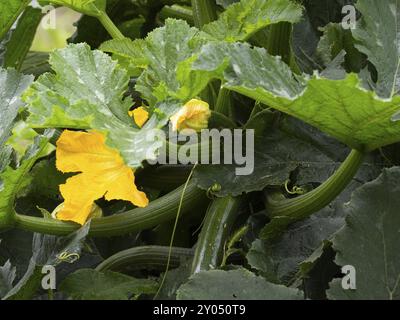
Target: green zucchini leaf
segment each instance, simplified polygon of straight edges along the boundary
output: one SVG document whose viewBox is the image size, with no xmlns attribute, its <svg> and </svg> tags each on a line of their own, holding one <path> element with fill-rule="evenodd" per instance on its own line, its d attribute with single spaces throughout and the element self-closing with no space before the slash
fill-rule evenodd
<svg viewBox="0 0 400 320">
<path fill-rule="evenodd" d="M 314 182 L 319 183 L 325 181 L 335 170 L 340 164 L 348 151 L 345 146 L 327 137 L 313 127 L 306 125 L 295 119 L 290 117 L 281 120 L 274 124 L 274 114 L 267 109 L 255 115 L 244 128 L 247 129 L 256 129 L 254 149 L 246 147 L 247 156 L 249 160 L 254 150 L 254 171 L 247 175 L 237 175 L 236 169 L 246 166 L 234 164 L 198 165 L 193 176 L 199 187 L 206 190 L 216 183 L 221 186 L 221 190 L 214 195 L 221 197 L 229 195 L 235 196 L 251 192 L 263 190 L 267 186 L 282 186 L 289 178 L 293 171 L 298 171 L 296 181 L 299 185 Z"/>
<path fill-rule="evenodd" d="M 368 56 L 369 61 L 374 65 L 377 71 L 378 75 L 376 86 L 376 92 L 380 97 L 389 99 L 399 93 L 400 87 L 400 72 L 399 74 L 400 62 L 399 54 L 400 50 L 399 32 L 400 26 L 400 5 L 398 0 L 375 1 L 373 0 L 357 0 L 356 7 L 362 15 L 361 19 L 357 23 L 356 28 L 352 29 L 352 33 L 355 47 L 361 52 Z"/>
<path fill-rule="evenodd" d="M 88 300 L 127 300 L 135 298 L 141 294 L 154 294 L 158 288 L 158 284 L 156 281 L 148 279 L 138 279 L 122 274 L 110 271 L 101 272 L 91 269 L 81 269 L 71 274 L 60 284 L 60 290 L 75 299 Z"/>
<path fill-rule="evenodd" d="M 300 290 L 270 283 L 266 281 L 263 277 L 258 276 L 245 269 L 239 269 L 228 271 L 219 270 L 203 271 L 196 274 L 191 277 L 188 282 L 181 286 L 178 291 L 177 296 L 178 300 L 259 300 L 303 300 L 303 294 Z"/>
<path fill-rule="evenodd" d="M 33 81 L 33 76 L 22 75 L 12 69 L 0 69 L 0 148 L 3 149 L 4 144 L 8 138 L 10 136 L 14 121 L 23 104 L 20 98 L 22 94 Z"/>
<path fill-rule="evenodd" d="M 303 120 L 351 147 L 360 150 L 370 151 L 386 145 L 394 143 L 400 140 L 400 123 L 392 121 L 392 116 L 400 107 L 400 96 L 395 96 L 390 99 L 381 99 L 372 91 L 367 91 L 361 85 L 357 74 L 348 74 L 345 79 L 335 80 L 323 78 L 316 74 L 310 78 L 297 76 L 291 73 L 290 68 L 277 57 L 270 56 L 264 49 L 252 48 L 246 44 L 211 43 L 204 46 L 198 60 L 193 64 L 192 69 L 202 71 L 215 72 L 229 61 L 229 66 L 219 76 L 224 82 L 224 87 L 252 98 L 278 110 Z"/>
<path fill-rule="evenodd" d="M 42 3 L 51 3 L 57 5 L 65 6 L 82 13 L 86 15 L 97 17 L 98 16 L 103 12 L 105 11 L 106 7 L 106 0 L 41 0 Z"/>
<path fill-rule="evenodd" d="M 47 155 L 55 149 L 49 145 L 49 141 L 54 134 L 54 130 L 47 130 L 44 134 L 35 137 L 34 142 L 27 150 L 25 154 L 20 161 L 19 165 L 15 168 L 10 166 L 10 159 L 6 157 L 0 163 L 0 168 L 2 169 L 0 172 L 0 225 L 3 224 L 7 225 L 9 219 L 11 219 L 13 214 L 15 214 L 14 207 L 16 199 L 29 185 L 33 177 L 28 173 L 38 159 Z"/>
<path fill-rule="evenodd" d="M 131 40 L 127 39 L 119 40 L 111 40 L 103 44 L 100 49 L 131 60 L 131 64 L 136 67 L 144 70 L 137 81 L 136 88 L 151 105 L 169 98 L 179 99 L 185 102 L 199 94 L 205 87 L 208 83 L 211 77 L 205 73 L 199 72 L 192 72 L 190 68 L 196 54 L 207 40 L 212 40 L 212 37 L 187 24 L 186 22 L 181 20 L 167 19 L 164 27 L 156 29 L 150 33 L 145 39 Z"/>
<path fill-rule="evenodd" d="M 44 275 L 43 276 L 42 270 L 43 266 L 51 266 L 55 267 L 64 262 L 73 263 L 80 258 L 80 254 L 84 245 L 84 242 L 90 228 L 90 221 L 81 228 L 67 236 L 61 237 L 38 234 L 37 233 L 33 235 L 32 246 L 32 255 L 27 270 L 23 276 L 2 299 L 5 300 L 23 300 L 32 299 L 38 290 Z M 60 257 L 64 255 L 68 257 L 64 259 Z"/>
<path fill-rule="evenodd" d="M 217 39 L 231 42 L 240 41 L 245 41 L 258 31 L 272 24 L 283 22 L 295 23 L 299 21 L 302 15 L 302 7 L 296 2 L 288 0 L 243 0 L 230 6 L 219 16 L 218 20 L 204 26 L 203 30 Z"/>
<path fill-rule="evenodd" d="M 398 249 L 400 245 L 399 229 L 400 223 L 400 217 L 398 210 L 400 204 L 399 191 L 400 167 L 394 167 L 390 169 L 385 169 L 378 179 L 364 185 L 355 191 L 346 207 L 347 216 L 345 227 L 339 231 L 333 240 L 333 248 L 337 253 L 335 262 L 340 266 L 351 265 L 356 269 L 356 290 L 343 290 L 340 279 L 334 280 L 327 294 L 330 299 L 363 300 L 377 300 L 381 299 L 394 300 L 400 299 L 400 277 L 399 273 L 400 267 L 400 258 Z"/>
<path fill-rule="evenodd" d="M 176 112 L 182 105 L 178 103 L 167 101 L 159 104 L 153 109 L 154 113 L 142 129 L 136 128 L 132 119 L 128 115 L 128 111 L 133 104 L 132 98 L 123 99 L 123 94 L 128 88 L 129 78 L 125 70 L 121 68 L 108 55 L 96 50 L 92 51 L 86 44 L 71 44 L 66 49 L 58 50 L 50 55 L 50 63 L 55 73 L 47 73 L 39 77 L 37 81 L 28 89 L 24 96 L 30 115 L 27 121 L 32 127 L 43 128 L 66 128 L 102 131 L 107 136 L 106 143 L 111 147 L 119 150 L 126 163 L 133 168 L 140 167 L 142 162 L 147 159 L 155 159 L 158 151 L 164 143 L 157 137 L 150 138 L 148 135 L 149 131 L 155 128 L 162 128 L 169 120 L 170 116 Z"/>
<path fill-rule="evenodd" d="M 322 253 L 320 249 L 322 243 L 327 240 L 331 240 L 333 236 L 345 223 L 346 212 L 342 205 L 349 200 L 352 191 L 361 186 L 364 181 L 357 176 L 350 184 L 339 197 L 328 206 L 317 212 L 307 219 L 297 222 L 289 226 L 281 236 L 271 241 L 255 240 L 246 256 L 248 263 L 270 281 L 276 283 L 290 284 L 297 276 L 306 277 L 308 272 Z M 310 263 L 304 264 L 311 256 L 313 257 Z"/>
</svg>

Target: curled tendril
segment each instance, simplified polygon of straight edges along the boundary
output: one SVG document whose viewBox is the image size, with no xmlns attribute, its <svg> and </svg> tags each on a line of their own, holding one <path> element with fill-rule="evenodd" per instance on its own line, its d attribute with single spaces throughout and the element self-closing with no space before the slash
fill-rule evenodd
<svg viewBox="0 0 400 320">
<path fill-rule="evenodd" d="M 284 184 L 285 191 L 289 194 L 292 195 L 302 195 L 307 192 L 302 188 L 297 186 L 295 186 L 291 189 L 293 190 L 289 190 L 288 185 L 290 181 L 291 180 L 286 180 Z"/>
<path fill-rule="evenodd" d="M 56 257 L 62 262 L 66 262 L 71 264 L 75 262 L 80 259 L 80 255 L 77 253 L 69 253 L 66 251 L 65 251 L 61 253 Z"/>
<path fill-rule="evenodd" d="M 217 193 L 219 193 L 221 191 L 222 187 L 220 184 L 216 183 L 215 183 L 210 187 L 208 188 L 206 194 L 209 199 L 214 199 Z"/>
</svg>

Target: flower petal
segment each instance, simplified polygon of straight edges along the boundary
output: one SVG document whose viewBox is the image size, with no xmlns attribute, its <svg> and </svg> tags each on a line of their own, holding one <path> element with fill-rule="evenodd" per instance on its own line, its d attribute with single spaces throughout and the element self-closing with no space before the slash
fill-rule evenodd
<svg viewBox="0 0 400 320">
<path fill-rule="evenodd" d="M 130 113 L 128 114 L 133 118 L 135 122 L 140 128 L 146 123 L 149 118 L 149 114 L 144 107 L 140 107 L 128 112 Z"/>
<path fill-rule="evenodd" d="M 84 224 L 91 212 L 94 201 L 105 196 L 106 200 L 125 200 L 140 207 L 144 207 L 148 205 L 148 200 L 145 194 L 137 189 L 134 182 L 135 181 L 133 169 L 126 166 L 122 158 L 117 150 L 112 149 L 105 145 L 105 138 L 103 134 L 96 132 L 77 132 L 65 130 L 57 142 L 57 168 L 63 172 L 81 172 L 81 173 L 67 180 L 66 184 L 60 186 L 60 190 L 65 202 L 64 208 L 57 213 L 57 218 L 61 220 L 73 221 L 80 224 Z"/>
<path fill-rule="evenodd" d="M 192 99 L 183 106 L 176 114 L 171 117 L 171 121 L 172 125 L 174 131 L 181 131 L 187 129 L 192 129 L 196 131 L 199 131 L 208 127 L 208 121 L 211 115 L 211 112 L 208 103 L 204 101 L 196 99 Z"/>
</svg>

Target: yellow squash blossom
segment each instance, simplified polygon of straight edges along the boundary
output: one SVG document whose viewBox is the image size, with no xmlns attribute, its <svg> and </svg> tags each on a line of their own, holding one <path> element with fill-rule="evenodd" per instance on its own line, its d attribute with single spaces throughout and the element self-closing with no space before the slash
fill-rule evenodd
<svg viewBox="0 0 400 320">
<path fill-rule="evenodd" d="M 68 179 L 66 183 L 60 186 L 60 190 L 64 200 L 64 206 L 57 214 L 57 220 L 73 221 L 82 225 L 84 224 L 93 210 L 94 201 L 103 197 L 107 200 L 123 200 L 128 201 L 137 206 L 142 207 L 147 206 L 149 201 L 144 193 L 138 190 L 134 183 L 135 179 L 133 170 L 125 164 L 118 151 L 106 146 L 105 141 L 105 136 L 97 132 L 78 132 L 65 130 L 57 142 L 56 158 L 57 157 L 56 165 L 59 170 L 65 173 L 70 172 L 82 172 Z"/>
<path fill-rule="evenodd" d="M 128 112 L 130 113 L 128 114 L 133 118 L 136 124 L 141 128 L 147 121 L 149 117 L 149 114 L 144 107 L 140 107 Z"/>
<path fill-rule="evenodd" d="M 211 115 L 211 112 L 208 103 L 204 101 L 196 99 L 192 99 L 187 103 L 174 115 L 170 118 L 174 131 L 181 131 L 185 129 L 192 129 L 198 132 L 203 129 L 208 128 L 208 121 Z"/>
<path fill-rule="evenodd" d="M 88 219 L 91 218 L 99 218 L 103 217 L 103 212 L 101 208 L 95 203 L 94 203 L 92 207 L 91 211 L 89 214 Z M 57 219 L 57 214 L 64 208 L 65 204 L 63 203 L 60 204 L 60 205 L 55 208 L 51 214 L 51 217 L 55 219 Z"/>
</svg>

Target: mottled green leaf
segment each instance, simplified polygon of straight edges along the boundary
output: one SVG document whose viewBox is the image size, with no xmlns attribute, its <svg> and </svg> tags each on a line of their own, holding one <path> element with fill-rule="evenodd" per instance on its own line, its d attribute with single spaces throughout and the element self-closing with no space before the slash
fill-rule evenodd
<svg viewBox="0 0 400 320">
<path fill-rule="evenodd" d="M 400 30 L 400 2 L 396 0 L 377 1 L 371 0 L 358 0 L 356 6 L 362 15 L 356 26 L 357 27 L 351 31 L 355 40 L 355 47 L 363 53 L 368 56 L 369 61 L 373 63 L 378 73 L 378 78 L 376 90 L 379 96 L 386 98 L 390 98 L 399 92 L 400 88 L 400 77 L 399 73 L 400 63 Z"/>
<path fill-rule="evenodd" d="M 163 127 L 171 117 L 182 105 L 172 102 L 164 102 L 157 105 L 151 118 L 142 129 L 136 128 L 132 119 L 128 115 L 128 110 L 133 105 L 132 98 L 123 99 L 123 94 L 128 88 L 129 78 L 125 70 L 121 68 L 107 55 L 97 50 L 93 51 L 85 44 L 76 45 L 70 45 L 65 49 L 56 51 L 50 55 L 50 62 L 55 73 L 47 73 L 41 76 L 28 90 L 24 96 L 24 100 L 28 103 L 30 114 L 27 122 L 34 127 L 47 128 L 94 129 L 103 132 L 107 135 L 107 145 L 120 151 L 127 164 L 133 167 L 140 167 L 143 160 L 156 157 L 158 149 L 162 147 L 163 143 L 158 137 L 148 137 L 149 130 Z"/>
<path fill-rule="evenodd" d="M 193 27 L 190 27 L 186 22 L 181 20 L 167 19 L 164 27 L 156 29 L 148 35 L 146 39 L 140 39 L 132 41 L 128 39 L 118 40 L 112 40 L 103 44 L 99 49 L 130 59 L 133 66 L 144 70 L 137 81 L 136 88 L 152 106 L 159 101 L 163 101 L 168 98 L 178 99 L 186 102 L 200 93 L 208 83 L 210 79 L 205 72 L 192 72 L 190 68 L 196 54 L 204 42 L 213 38 Z"/>
<path fill-rule="evenodd" d="M 243 41 L 249 38 L 258 31 L 272 24 L 283 22 L 297 23 L 300 19 L 302 14 L 302 7 L 296 2 L 288 0 L 243 0 L 230 6 L 220 15 L 219 19 L 204 26 L 203 30 L 213 36 L 217 39 L 232 42 L 239 41 Z"/>
<path fill-rule="evenodd" d="M 34 234 L 32 242 L 32 255 L 27 269 L 24 275 L 7 294 L 3 299 L 6 300 L 25 300 L 32 299 L 38 290 L 43 279 L 42 268 L 44 266 L 56 266 L 64 262 L 73 263 L 80 258 L 80 254 L 84 244 L 84 241 L 90 229 L 90 221 L 81 228 L 67 236 L 63 237 L 52 236 L 50 235 Z M 69 256 L 69 258 L 61 258 L 61 255 Z"/>
<path fill-rule="evenodd" d="M 10 135 L 14 120 L 23 105 L 20 97 L 33 80 L 33 76 L 22 75 L 12 69 L 5 70 L 0 68 L 0 148 L 2 148 L 6 140 Z"/>
<path fill-rule="evenodd" d="M 158 285 L 155 281 L 148 279 L 138 279 L 118 273 L 110 271 L 101 272 L 90 269 L 80 269 L 66 278 L 60 285 L 60 290 L 75 299 L 90 300 L 127 300 L 135 297 L 141 294 L 152 294 L 157 291 Z"/>
<path fill-rule="evenodd" d="M 254 143 L 254 149 L 249 146 L 245 148 L 248 159 L 252 158 L 254 153 L 254 171 L 247 175 L 237 175 L 236 169 L 246 166 L 235 164 L 205 165 L 198 165 L 193 176 L 200 188 L 207 190 L 215 183 L 221 184 L 221 190 L 215 195 L 223 197 L 229 195 L 235 196 L 245 193 L 262 190 L 269 185 L 283 185 L 289 178 L 292 171 L 299 169 L 298 183 L 302 184 L 312 182 L 322 182 L 330 176 L 340 164 L 347 151 L 345 147 L 322 134 L 312 127 L 303 124 L 297 120 L 289 117 L 277 123 L 273 123 L 274 115 L 270 110 L 264 110 L 253 117 L 245 128 L 252 129 L 262 126 L 264 130 L 256 131 Z M 250 167 L 250 163 L 246 164 Z"/>
<path fill-rule="evenodd" d="M 46 2 L 58 5 L 65 6 L 82 13 L 90 16 L 94 16 L 96 17 L 100 15 L 102 11 L 105 11 L 106 5 L 106 0 L 41 0 L 42 2 Z"/>
<path fill-rule="evenodd" d="M 229 271 L 215 270 L 199 272 L 191 277 L 188 282 L 179 288 L 177 295 L 177 300 L 268 300 L 299 300 L 303 299 L 303 293 L 296 289 L 290 288 L 280 285 L 276 285 L 266 281 L 263 277 L 258 276 L 245 269 L 240 269 Z"/>
<path fill-rule="evenodd" d="M 340 279 L 334 280 L 328 293 L 330 299 L 373 300 L 380 299 L 395 300 L 400 299 L 400 257 L 399 253 L 400 241 L 400 217 L 398 209 L 400 204 L 399 191 L 400 167 L 385 169 L 379 178 L 372 182 L 365 184 L 353 193 L 351 200 L 345 208 L 348 214 L 345 227 L 333 238 L 333 248 L 337 253 L 335 262 L 340 266 L 351 265 L 356 269 L 356 290 L 343 290 Z"/>
<path fill-rule="evenodd" d="M 4 163 L 0 163 L 1 168 L 4 170 L 0 172 L 0 226 L 3 222 L 6 224 L 8 219 L 15 213 L 14 210 L 15 201 L 17 197 L 29 184 L 32 178 L 28 173 L 37 160 L 42 157 L 47 155 L 49 151 L 48 142 L 54 133 L 53 129 L 45 132 L 45 134 L 36 137 L 33 144 L 27 150 L 25 154 L 22 158 L 18 167 L 16 168 L 9 166 L 9 162 L 6 158 Z"/>
<path fill-rule="evenodd" d="M 346 52 L 345 59 L 345 64 L 349 72 L 350 71 L 358 72 L 361 70 L 363 63 L 363 56 L 355 47 L 353 41 L 352 35 L 350 30 L 343 29 L 342 25 L 337 23 L 331 23 L 321 29 L 324 33 L 320 40 L 318 45 L 317 52 L 318 56 L 323 63 L 327 65 L 344 50 Z"/>
<path fill-rule="evenodd" d="M 250 265 L 261 272 L 269 281 L 280 283 L 291 283 L 300 269 L 301 264 L 316 252 L 320 248 L 323 241 L 331 239 L 332 235 L 340 229 L 345 223 L 346 212 L 343 208 L 343 204 L 349 200 L 351 192 L 358 187 L 364 182 L 359 176 L 355 178 L 339 197 L 328 206 L 322 209 L 306 219 L 295 223 L 289 226 L 281 236 L 271 241 L 264 241 L 257 239 L 253 244 L 246 257 Z M 322 251 L 314 256 L 313 261 L 315 261 L 322 253 Z M 304 271 L 302 276 L 307 276 Z M 304 270 L 306 265 L 302 265 Z M 307 267 L 311 269 L 312 265 Z"/>
<path fill-rule="evenodd" d="M 288 66 L 278 58 L 269 56 L 264 49 L 252 48 L 245 44 L 212 43 L 204 46 L 199 59 L 194 64 L 192 69 L 213 72 L 229 61 L 229 66 L 220 76 L 224 81 L 224 87 L 250 97 L 276 109 L 303 120 L 351 147 L 356 149 L 370 151 L 385 145 L 397 142 L 400 138 L 400 123 L 391 121 L 391 117 L 400 107 L 400 96 L 394 96 L 391 100 L 378 98 L 375 93 L 362 88 L 359 78 L 354 74 L 349 74 L 345 79 L 339 80 L 326 79 L 316 75 L 310 78 L 300 78 L 292 74 Z"/>
</svg>

